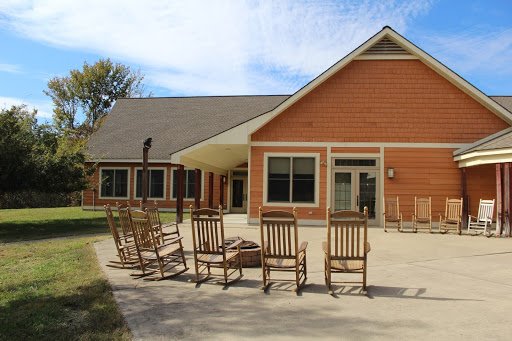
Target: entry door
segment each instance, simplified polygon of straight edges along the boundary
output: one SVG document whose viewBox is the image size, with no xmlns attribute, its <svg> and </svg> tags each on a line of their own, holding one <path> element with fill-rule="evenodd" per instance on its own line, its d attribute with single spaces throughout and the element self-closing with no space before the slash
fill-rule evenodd
<svg viewBox="0 0 512 341">
<path fill-rule="evenodd" d="M 336 210 L 353 210 L 363 212 L 365 206 L 368 206 L 368 218 L 370 222 L 375 223 L 377 211 L 376 202 L 377 192 L 377 171 L 363 171 L 354 170 L 350 171 L 334 171 L 333 202 L 334 200 L 332 207 Z"/>
<path fill-rule="evenodd" d="M 232 177 L 231 206 L 231 212 L 236 213 L 247 213 L 247 177 Z"/>
</svg>

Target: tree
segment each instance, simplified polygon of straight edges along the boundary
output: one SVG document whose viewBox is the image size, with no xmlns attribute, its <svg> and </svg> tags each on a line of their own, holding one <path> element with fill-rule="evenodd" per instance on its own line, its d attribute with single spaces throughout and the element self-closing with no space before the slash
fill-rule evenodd
<svg viewBox="0 0 512 341">
<path fill-rule="evenodd" d="M 60 136 L 54 128 L 48 125 L 38 125 L 35 117 L 36 111 L 28 111 L 26 106 L 13 106 L 9 109 L 1 109 L 0 114 L 0 163 L 0 192 L 13 192 L 25 190 L 36 191 L 48 193 L 68 193 L 85 188 L 87 181 L 84 169 L 84 162 L 85 158 L 82 149 L 81 140 L 74 140 L 64 136 Z"/>
<path fill-rule="evenodd" d="M 86 137 L 96 130 L 101 123 L 102 118 L 108 114 L 116 100 L 121 97 L 140 97 L 145 95 L 145 87 L 142 82 L 145 77 L 138 71 L 132 71 L 129 67 L 119 63 L 114 63 L 109 59 L 101 59 L 91 66 L 85 61 L 82 70 L 71 70 L 69 76 L 63 77 L 55 77 L 48 82 L 48 89 L 43 92 L 52 98 L 54 105 L 54 122 L 59 131 L 66 133 L 72 132 L 76 135 Z M 80 123 L 79 119 L 80 113 L 83 119 Z"/>
</svg>

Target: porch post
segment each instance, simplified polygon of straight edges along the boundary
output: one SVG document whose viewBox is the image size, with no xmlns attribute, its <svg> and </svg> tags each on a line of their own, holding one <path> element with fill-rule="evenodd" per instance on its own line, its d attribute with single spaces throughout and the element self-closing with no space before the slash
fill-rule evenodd
<svg viewBox="0 0 512 341">
<path fill-rule="evenodd" d="M 223 207 L 224 209 L 224 185 L 225 179 L 226 179 L 224 175 L 221 175 L 220 178 L 219 188 L 220 192 L 219 197 L 219 205 Z"/>
<path fill-rule="evenodd" d="M 199 209 L 200 208 L 201 192 L 201 170 L 196 168 L 195 171 L 195 192 L 194 196 L 195 200 L 195 209 Z"/>
<path fill-rule="evenodd" d="M 462 227 L 467 228 L 469 209 L 469 199 L 467 193 L 467 179 L 466 168 L 464 167 L 462 168 L 461 169 L 461 195 L 463 199 L 462 216 Z"/>
<path fill-rule="evenodd" d="M 496 236 L 500 236 L 501 232 L 503 215 L 502 214 L 502 173 L 502 168 L 500 163 L 496 163 L 496 209 L 497 213 L 496 224 Z"/>
<path fill-rule="evenodd" d="M 504 194 L 503 192 L 504 201 L 503 199 L 504 212 L 503 227 L 502 232 L 504 235 L 508 235 L 510 230 L 510 203 L 511 205 L 510 198 L 510 163 L 504 163 L 504 179 L 503 184 L 504 190 L 503 188 Z"/>
<path fill-rule="evenodd" d="M 178 165 L 177 174 L 177 179 L 176 184 L 177 182 L 176 199 L 176 222 L 178 223 L 182 223 L 183 221 L 184 199 L 184 166 L 182 165 Z"/>
<path fill-rule="evenodd" d="M 213 205 L 213 194 L 214 178 L 214 174 L 211 172 L 209 172 L 209 182 L 208 201 L 208 207 L 210 208 L 214 208 Z"/>
</svg>

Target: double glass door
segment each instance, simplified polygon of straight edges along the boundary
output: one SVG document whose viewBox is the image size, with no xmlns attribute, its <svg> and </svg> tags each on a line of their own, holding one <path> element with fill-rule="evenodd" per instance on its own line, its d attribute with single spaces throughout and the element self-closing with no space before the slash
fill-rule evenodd
<svg viewBox="0 0 512 341">
<path fill-rule="evenodd" d="M 376 204 L 378 171 L 356 170 L 344 170 L 342 171 L 334 171 L 333 201 L 333 206 L 335 210 L 351 210 L 363 212 L 365 206 L 368 207 L 368 219 L 375 222 L 377 209 Z"/>
</svg>

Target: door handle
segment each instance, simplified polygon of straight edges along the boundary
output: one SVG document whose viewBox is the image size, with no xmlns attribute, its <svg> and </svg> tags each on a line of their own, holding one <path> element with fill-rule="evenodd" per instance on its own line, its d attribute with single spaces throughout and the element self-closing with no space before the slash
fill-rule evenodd
<svg viewBox="0 0 512 341">
<path fill-rule="evenodd" d="M 356 198 L 356 206 L 359 207 L 359 195 L 357 195 Z"/>
</svg>

